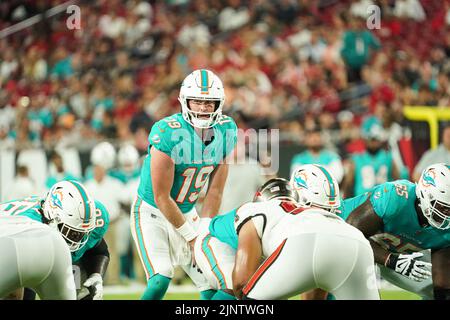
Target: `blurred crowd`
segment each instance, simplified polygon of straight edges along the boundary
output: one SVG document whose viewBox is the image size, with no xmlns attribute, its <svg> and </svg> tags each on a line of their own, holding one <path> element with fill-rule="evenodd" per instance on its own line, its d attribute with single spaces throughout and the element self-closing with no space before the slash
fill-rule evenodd
<svg viewBox="0 0 450 320">
<path fill-rule="evenodd" d="M 406 105 L 448 106 L 450 102 L 450 10 L 449 1 L 433 0 L 361 0 L 357 1 L 255 0 L 182 0 L 160 1 L 124 0 L 96 0 L 92 1 L 74 1 L 81 9 L 80 29 L 69 29 L 66 24 L 69 15 L 64 12 L 0 40 L 0 146 L 20 149 L 35 146 L 51 149 L 59 145 L 87 148 L 104 139 L 133 143 L 141 152 L 146 150 L 148 133 L 154 121 L 180 110 L 177 99 L 181 80 L 193 69 L 208 68 L 217 73 L 224 82 L 226 93 L 224 112 L 233 116 L 241 128 L 280 128 L 282 139 L 304 144 L 305 131 L 315 126 L 331 133 L 329 143 L 339 151 L 353 151 L 352 145 L 360 136 L 359 126 L 367 115 L 375 115 L 389 125 L 393 122 L 404 125 L 402 108 Z M 3 1 L 0 5 L 0 30 L 64 2 L 60 0 Z M 376 4 L 381 12 L 379 30 L 367 28 L 368 6 Z"/>
</svg>

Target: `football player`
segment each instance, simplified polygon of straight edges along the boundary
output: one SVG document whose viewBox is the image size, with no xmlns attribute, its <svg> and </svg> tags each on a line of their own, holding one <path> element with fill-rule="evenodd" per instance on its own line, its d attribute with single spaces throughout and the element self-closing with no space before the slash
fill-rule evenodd
<svg viewBox="0 0 450 320">
<path fill-rule="evenodd" d="M 120 256 L 121 272 L 121 276 L 136 276 L 140 281 L 144 281 L 145 277 L 144 271 L 141 266 L 137 253 L 133 251 L 134 247 L 129 222 L 129 216 L 132 204 L 135 198 L 139 184 L 139 177 L 141 168 L 138 150 L 131 144 L 126 144 L 121 146 L 117 154 L 117 156 L 119 167 L 116 169 L 111 171 L 110 175 L 120 180 L 124 185 L 127 196 L 121 203 L 122 210 L 123 214 L 120 215 L 118 223 L 117 242 L 118 252 Z"/>
<path fill-rule="evenodd" d="M 179 265 L 193 280 L 200 292 L 202 299 L 209 299 L 213 293 L 202 274 L 196 268 L 192 253 L 197 236 L 199 217 L 194 207 L 204 183 L 209 179 L 208 189 L 202 208 L 201 216 L 215 216 L 220 206 L 222 193 L 227 175 L 227 164 L 222 161 L 233 151 L 237 138 L 237 128 L 233 119 L 221 114 L 225 98 L 222 82 L 212 71 L 201 69 L 193 72 L 186 77 L 181 86 L 179 97 L 181 112 L 165 118 L 154 124 L 149 135 L 149 150 L 142 167 L 137 197 L 132 207 L 130 220 L 133 238 L 139 253 L 142 264 L 146 273 L 147 287 L 141 299 L 163 299 L 174 272 L 174 266 Z"/>
<path fill-rule="evenodd" d="M 69 249 L 62 237 L 55 229 L 41 223 L 19 216 L 0 216 L 0 249 L 2 253 L 0 257 L 0 266 L 2 273 L 0 280 L 0 299 L 5 297 L 16 289 L 14 297 L 10 296 L 7 298 L 22 299 L 21 287 L 26 286 L 34 289 L 39 295 L 42 300 L 50 299 L 55 300 L 76 300 L 76 293 Z"/>
<path fill-rule="evenodd" d="M 372 122 L 370 121 L 363 124 L 362 133 L 366 147 L 366 151 L 362 153 L 353 155 L 347 162 L 346 171 L 342 186 L 345 197 L 349 197 L 353 195 L 360 195 L 374 187 L 375 185 L 400 178 L 400 173 L 393 159 L 392 152 L 385 150 L 384 147 L 386 139 L 386 133 L 379 122 Z"/>
<path fill-rule="evenodd" d="M 350 199 L 344 200 L 339 215 L 352 225 L 359 229 L 369 239 L 374 252 L 375 261 L 379 266 L 382 278 L 406 290 L 414 292 L 426 299 L 450 299 L 450 276 L 449 272 L 450 258 L 450 166 L 445 164 L 435 164 L 426 168 L 421 175 L 419 182 L 415 184 L 407 180 L 399 180 L 379 185 L 362 195 Z"/>
<path fill-rule="evenodd" d="M 72 264 L 79 265 L 87 276 L 78 294 L 78 299 L 91 299 L 100 300 L 103 296 L 103 279 L 109 260 L 109 252 L 103 237 L 107 230 L 109 222 L 109 216 L 105 207 L 98 201 L 92 199 L 81 183 L 72 180 L 57 182 L 49 191 L 45 199 L 34 196 L 23 199 L 6 202 L 0 205 L 0 216 L 18 216 L 55 227 L 61 234 L 68 245 L 71 255 Z M 29 299 L 34 299 L 32 293 Z"/>
<path fill-rule="evenodd" d="M 373 260 L 373 253 L 369 243 L 360 231 L 346 223 L 333 212 L 339 204 L 339 190 L 336 180 L 322 167 L 314 165 L 306 165 L 297 169 L 292 178 L 293 187 L 286 179 L 272 179 L 264 184 L 255 198 L 256 203 L 249 203 L 243 206 L 237 211 L 234 225 L 238 238 L 238 245 L 232 277 L 235 296 L 240 299 L 284 299 L 317 288 L 333 293 L 337 299 L 379 299 Z M 266 259 L 261 263 L 262 255 Z"/>
</svg>

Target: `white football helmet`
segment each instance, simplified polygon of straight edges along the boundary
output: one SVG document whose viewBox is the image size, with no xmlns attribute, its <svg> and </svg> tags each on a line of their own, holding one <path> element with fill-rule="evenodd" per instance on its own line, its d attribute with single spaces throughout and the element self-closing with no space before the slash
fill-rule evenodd
<svg viewBox="0 0 450 320">
<path fill-rule="evenodd" d="M 222 110 L 225 99 L 225 95 L 222 81 L 211 71 L 204 69 L 194 71 L 185 78 L 181 86 L 178 100 L 180 102 L 182 109 L 182 116 L 191 125 L 198 128 L 209 128 L 214 126 L 218 121 L 222 113 Z M 201 100 L 210 100 L 215 101 L 215 111 L 211 113 L 196 112 L 191 110 L 188 105 L 188 99 Z M 208 116 L 208 118 L 198 118 L 201 116 Z"/>
<path fill-rule="evenodd" d="M 298 192 L 299 198 L 299 203 L 303 206 L 309 207 L 313 205 L 324 209 L 327 211 L 334 213 L 336 209 L 338 209 L 340 205 L 340 197 L 339 186 L 336 180 L 323 166 L 308 164 L 300 167 L 294 172 L 291 178 L 291 183 L 294 189 Z"/>
<path fill-rule="evenodd" d="M 119 164 L 123 169 L 127 171 L 133 170 L 138 167 L 139 158 L 139 154 L 137 150 L 133 145 L 129 144 L 128 144 L 121 147 L 118 152 L 118 160 Z"/>
<path fill-rule="evenodd" d="M 100 166 L 108 170 L 114 166 L 116 158 L 116 151 L 114 147 L 111 143 L 105 141 L 96 145 L 92 150 L 90 159 L 92 164 Z"/>
<path fill-rule="evenodd" d="M 423 172 L 416 186 L 416 195 L 419 201 L 419 206 L 430 225 L 439 229 L 446 229 L 450 228 L 450 166 L 442 163 L 438 163 L 427 167 Z"/>
<path fill-rule="evenodd" d="M 71 252 L 77 251 L 85 245 L 88 239 L 89 233 L 96 227 L 96 210 L 95 203 L 86 190 L 78 181 L 61 181 L 52 186 L 47 194 L 42 206 L 44 217 L 48 220 L 48 224 L 56 228 L 61 234 L 67 243 Z"/>
</svg>

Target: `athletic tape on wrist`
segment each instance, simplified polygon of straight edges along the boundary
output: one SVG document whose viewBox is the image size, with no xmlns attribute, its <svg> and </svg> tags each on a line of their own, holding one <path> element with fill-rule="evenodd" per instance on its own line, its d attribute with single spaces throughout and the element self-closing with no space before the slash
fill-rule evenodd
<svg viewBox="0 0 450 320">
<path fill-rule="evenodd" d="M 177 232 L 188 242 L 189 242 L 195 238 L 197 237 L 197 233 L 188 221 L 185 221 L 185 223 L 183 225 L 176 229 Z"/>
</svg>

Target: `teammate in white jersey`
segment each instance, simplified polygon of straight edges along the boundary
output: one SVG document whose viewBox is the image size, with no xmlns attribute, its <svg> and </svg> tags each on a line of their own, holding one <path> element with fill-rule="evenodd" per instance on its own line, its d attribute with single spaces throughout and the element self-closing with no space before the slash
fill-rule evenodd
<svg viewBox="0 0 450 320">
<path fill-rule="evenodd" d="M 94 201 L 80 188 L 69 182 L 64 181 L 54 185 L 43 201 L 37 197 L 31 197 L 0 204 L 0 269 L 2 273 L 0 280 L 0 299 L 20 288 L 25 287 L 34 289 L 41 299 L 76 299 L 76 289 L 72 269 L 71 251 L 75 251 L 83 247 L 89 239 L 89 234 L 95 228 L 96 222 Z"/>
<path fill-rule="evenodd" d="M 272 179 L 265 183 L 255 197 L 255 202 L 244 205 L 237 212 L 234 226 L 238 235 L 238 246 L 232 278 L 235 296 L 240 299 L 284 299 L 317 288 L 331 292 L 338 299 L 379 299 L 376 283 L 373 254 L 369 243 L 359 231 L 331 212 L 339 205 L 339 191 L 337 183 L 323 167 L 308 165 L 297 169 L 292 180 L 293 186 L 285 179 Z M 267 257 L 261 264 L 261 256 Z M 321 204 L 315 201 L 326 199 Z M 305 207 L 306 203 L 312 207 Z M 318 204 L 326 209 L 320 208 Z"/>
</svg>

